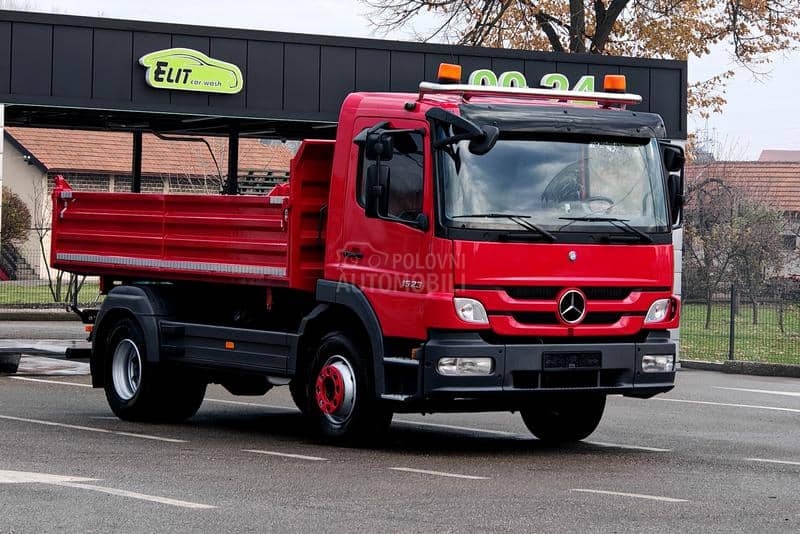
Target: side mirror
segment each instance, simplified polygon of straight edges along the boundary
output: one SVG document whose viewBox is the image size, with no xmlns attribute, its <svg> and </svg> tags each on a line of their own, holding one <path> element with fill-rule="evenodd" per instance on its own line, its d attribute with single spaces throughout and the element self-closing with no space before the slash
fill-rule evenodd
<svg viewBox="0 0 800 534">
<path fill-rule="evenodd" d="M 379 165 L 377 163 L 370 165 L 367 169 L 365 200 L 365 213 L 367 217 L 374 218 L 378 218 L 385 217 L 388 212 L 388 198 L 390 178 L 390 167 L 383 165 Z"/>
<path fill-rule="evenodd" d="M 677 228 L 681 226 L 682 222 L 682 214 L 684 202 L 684 182 L 682 174 L 670 174 L 668 178 L 668 188 L 670 212 L 670 217 L 673 228 Z"/>
<path fill-rule="evenodd" d="M 477 155 L 483 155 L 489 152 L 495 145 L 499 137 L 500 130 L 496 126 L 484 125 L 480 127 L 483 132 L 483 136 L 473 138 L 469 143 L 468 148 L 471 153 Z"/>
<path fill-rule="evenodd" d="M 662 155 L 665 168 L 669 173 L 677 173 L 682 171 L 685 163 L 685 157 L 683 149 L 679 146 L 675 145 L 664 145 L 662 151 Z"/>
<path fill-rule="evenodd" d="M 393 136 L 377 131 L 379 132 L 369 132 L 366 137 L 364 148 L 364 155 L 367 160 L 374 161 L 388 161 L 392 159 L 394 148 Z"/>
</svg>

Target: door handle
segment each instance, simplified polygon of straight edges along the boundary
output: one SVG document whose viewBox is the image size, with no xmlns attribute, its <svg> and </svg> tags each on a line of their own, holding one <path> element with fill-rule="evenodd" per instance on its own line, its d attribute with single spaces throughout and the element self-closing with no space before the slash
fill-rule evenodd
<svg viewBox="0 0 800 534">
<path fill-rule="evenodd" d="M 364 257 L 363 253 L 357 251 L 351 250 L 347 250 L 347 249 L 343 251 L 343 255 L 345 258 L 360 259 Z"/>
</svg>

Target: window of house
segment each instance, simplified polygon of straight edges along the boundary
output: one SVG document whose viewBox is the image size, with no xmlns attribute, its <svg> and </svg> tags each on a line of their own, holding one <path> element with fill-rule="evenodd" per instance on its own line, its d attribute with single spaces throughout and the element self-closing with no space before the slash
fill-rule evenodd
<svg viewBox="0 0 800 534">
<path fill-rule="evenodd" d="M 782 235 L 782 247 L 784 250 L 791 251 L 795 250 L 797 247 L 797 237 L 794 235 Z"/>
</svg>

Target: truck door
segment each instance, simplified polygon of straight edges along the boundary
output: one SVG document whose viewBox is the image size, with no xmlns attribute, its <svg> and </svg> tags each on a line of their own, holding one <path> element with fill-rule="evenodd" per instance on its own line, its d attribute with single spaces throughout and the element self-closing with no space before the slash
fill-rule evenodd
<svg viewBox="0 0 800 534">
<path fill-rule="evenodd" d="M 450 259 L 442 254 L 434 254 L 432 250 L 433 220 L 432 168 L 428 124 L 422 121 L 406 120 L 392 120 L 388 126 L 393 129 L 419 129 L 422 133 L 402 134 L 408 137 L 396 140 L 393 157 L 388 161 L 380 163 L 389 167 L 388 218 L 370 218 L 365 215 L 365 189 L 366 169 L 372 162 L 364 159 L 363 148 L 353 148 L 349 164 L 350 168 L 345 204 L 344 246 L 341 252 L 342 278 L 360 288 L 366 295 L 378 316 L 384 335 L 424 339 L 427 333 L 422 322 L 423 305 L 427 292 L 442 290 L 441 286 L 450 276 Z M 355 134 L 384 120 L 361 118 L 355 122 Z M 425 214 L 430 222 L 427 229 L 421 228 L 417 222 L 419 213 Z"/>
</svg>

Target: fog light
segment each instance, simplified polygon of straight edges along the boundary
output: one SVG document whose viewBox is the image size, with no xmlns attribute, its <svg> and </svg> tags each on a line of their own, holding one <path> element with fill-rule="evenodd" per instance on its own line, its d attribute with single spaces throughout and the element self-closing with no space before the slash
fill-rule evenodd
<svg viewBox="0 0 800 534">
<path fill-rule="evenodd" d="M 481 303 L 475 299 L 458 297 L 453 299 L 457 316 L 464 321 L 477 324 L 488 324 L 488 316 L 485 309 Z"/>
<path fill-rule="evenodd" d="M 494 363 L 492 358 L 442 358 L 438 361 L 437 370 L 439 374 L 447 376 L 466 376 L 487 375 L 492 374 L 494 367 Z"/>
<path fill-rule="evenodd" d="M 646 373 L 659 373 L 674 372 L 674 355 L 644 355 L 642 358 L 642 371 Z"/>
<path fill-rule="evenodd" d="M 658 299 L 650 307 L 645 318 L 644 324 L 660 322 L 665 319 L 669 310 L 670 299 Z"/>
</svg>

